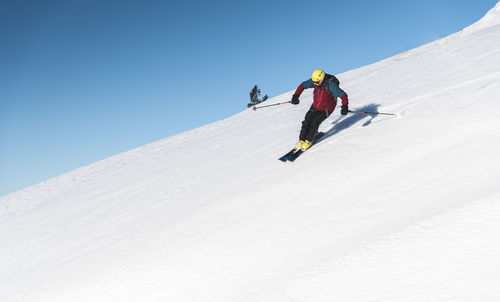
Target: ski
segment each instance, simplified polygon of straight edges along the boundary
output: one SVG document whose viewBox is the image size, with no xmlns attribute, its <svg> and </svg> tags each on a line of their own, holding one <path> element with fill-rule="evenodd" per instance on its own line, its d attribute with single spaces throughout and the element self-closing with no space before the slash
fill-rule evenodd
<svg viewBox="0 0 500 302">
<path fill-rule="evenodd" d="M 295 148 L 293 149 L 278 159 L 281 160 L 279 161 L 286 162 L 290 156 L 294 154 L 297 150 Z"/>
<path fill-rule="evenodd" d="M 302 154 L 306 151 L 303 150 L 299 150 L 295 152 L 289 156 L 287 157 L 288 161 L 293 162 Z"/>
<path fill-rule="evenodd" d="M 289 161 L 292 162 L 296 160 L 299 156 L 305 152 L 304 150 L 298 150 L 294 148 L 295 149 L 293 149 L 278 159 L 283 162 Z M 314 138 L 313 142 L 310 148 L 315 144 L 320 141 L 320 139 L 326 134 L 323 132 L 318 132 Z"/>
<path fill-rule="evenodd" d="M 319 142 L 325 134 L 324 132 L 318 132 L 314 138 L 313 141 L 313 145 Z"/>
</svg>

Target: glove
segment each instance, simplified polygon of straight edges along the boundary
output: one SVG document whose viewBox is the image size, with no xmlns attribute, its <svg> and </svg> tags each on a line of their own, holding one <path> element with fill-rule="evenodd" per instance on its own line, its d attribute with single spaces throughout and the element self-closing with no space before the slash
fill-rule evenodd
<svg viewBox="0 0 500 302">
<path fill-rule="evenodd" d="M 349 112 L 348 105 L 342 105 L 341 108 L 341 115 L 345 115 Z"/>
<path fill-rule="evenodd" d="M 298 94 L 294 94 L 292 97 L 291 103 L 295 105 L 299 104 L 300 100 L 299 102 L 299 96 Z"/>
</svg>

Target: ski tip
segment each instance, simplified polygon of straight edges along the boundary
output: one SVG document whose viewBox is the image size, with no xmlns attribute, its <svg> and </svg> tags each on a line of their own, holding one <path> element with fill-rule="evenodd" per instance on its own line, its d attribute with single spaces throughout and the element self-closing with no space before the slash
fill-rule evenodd
<svg viewBox="0 0 500 302">
<path fill-rule="evenodd" d="M 278 159 L 283 162 L 287 162 L 288 160 L 289 159 L 285 157 L 282 157 Z"/>
<path fill-rule="evenodd" d="M 288 157 L 288 159 L 290 162 L 294 162 L 300 155 L 304 153 L 305 152 L 300 150 L 298 151 L 292 155 Z"/>
</svg>

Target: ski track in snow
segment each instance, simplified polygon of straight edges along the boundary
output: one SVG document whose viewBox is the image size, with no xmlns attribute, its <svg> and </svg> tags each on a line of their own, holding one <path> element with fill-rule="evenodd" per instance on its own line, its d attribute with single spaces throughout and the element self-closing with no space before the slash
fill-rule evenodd
<svg viewBox="0 0 500 302">
<path fill-rule="evenodd" d="M 299 106 L 279 106 L 257 112 L 247 110 L 230 118 L 129 151 L 0 198 L 0 302 L 107 301 L 474 301 L 500 301 L 500 173 L 500 127 L 498 123 L 500 108 L 500 2 L 484 18 L 460 32 L 376 63 L 339 75 L 341 86 L 349 93 L 351 109 L 397 113 L 396 117 L 355 114 L 342 117 L 337 112 L 327 119 L 319 129 L 327 134 L 316 146 L 290 164 L 276 160 L 295 144 L 302 119 L 312 101 L 312 91 L 304 91 Z M 291 91 L 266 101 L 272 103 L 290 99 Z"/>
</svg>

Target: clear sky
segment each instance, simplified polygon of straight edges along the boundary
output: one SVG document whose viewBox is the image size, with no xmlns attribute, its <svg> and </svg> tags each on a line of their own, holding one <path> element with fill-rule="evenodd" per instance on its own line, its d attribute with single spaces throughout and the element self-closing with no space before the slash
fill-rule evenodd
<svg viewBox="0 0 500 302">
<path fill-rule="evenodd" d="M 2 0 L 0 4 L 0 196 L 133 148 L 228 117 L 245 109 L 251 88 L 256 84 L 270 97 L 294 89 L 318 67 L 332 73 L 338 73 L 369 64 L 458 31 L 476 21 L 496 4 L 498 0 L 455 0 L 319 1 L 186 1 Z"/>
</svg>

